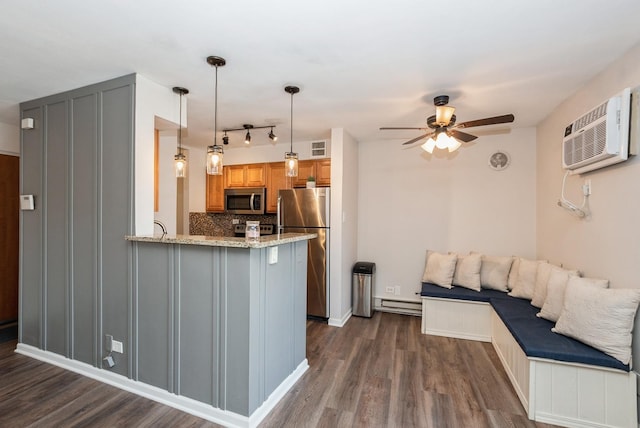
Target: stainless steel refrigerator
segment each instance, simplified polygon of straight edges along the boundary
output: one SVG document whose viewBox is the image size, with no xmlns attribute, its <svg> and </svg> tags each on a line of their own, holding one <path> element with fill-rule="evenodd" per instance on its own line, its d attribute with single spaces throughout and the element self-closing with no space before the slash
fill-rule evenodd
<svg viewBox="0 0 640 428">
<path fill-rule="evenodd" d="M 329 252 L 330 218 L 330 188 L 304 189 L 285 189 L 279 191 L 279 207 L 280 219 L 283 232 L 314 233 L 319 237 L 308 241 L 307 288 L 307 316 L 329 319 Z"/>
</svg>

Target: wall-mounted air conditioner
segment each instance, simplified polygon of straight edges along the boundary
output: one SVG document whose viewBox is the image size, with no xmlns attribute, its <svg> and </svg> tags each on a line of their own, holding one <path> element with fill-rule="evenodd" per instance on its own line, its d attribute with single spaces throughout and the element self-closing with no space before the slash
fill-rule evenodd
<svg viewBox="0 0 640 428">
<path fill-rule="evenodd" d="M 578 174 L 597 169 L 627 160 L 629 153 L 629 139 L 631 108 L 631 90 L 627 88 L 617 95 L 611 98 L 580 117 L 566 127 L 563 141 L 562 154 L 563 167 L 572 171 L 571 174 Z"/>
</svg>

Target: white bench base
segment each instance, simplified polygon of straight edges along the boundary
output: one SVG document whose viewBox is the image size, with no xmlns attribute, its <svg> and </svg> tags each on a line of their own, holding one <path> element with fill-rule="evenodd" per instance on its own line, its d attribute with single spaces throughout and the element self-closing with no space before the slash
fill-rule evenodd
<svg viewBox="0 0 640 428">
<path fill-rule="evenodd" d="M 590 428 L 595 427 L 638 427 L 636 393 L 637 389 L 635 375 L 631 372 L 590 365 L 527 357 L 500 318 L 489 303 L 440 298 L 422 297 L 422 333 L 464 339 L 484 341 L 492 343 L 530 420 L 570 427 Z"/>
</svg>

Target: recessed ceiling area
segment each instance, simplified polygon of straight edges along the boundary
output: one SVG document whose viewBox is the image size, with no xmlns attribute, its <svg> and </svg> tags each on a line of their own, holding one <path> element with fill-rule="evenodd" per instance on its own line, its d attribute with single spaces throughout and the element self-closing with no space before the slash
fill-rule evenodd
<svg viewBox="0 0 640 428">
<path fill-rule="evenodd" d="M 188 87 L 188 127 L 183 144 L 202 148 L 213 141 L 214 73 L 205 60 L 210 55 L 222 56 L 228 63 L 219 70 L 218 129 L 239 128 L 248 123 L 258 126 L 275 124 L 279 142 L 289 141 L 289 98 L 282 88 L 290 84 L 302 88 L 296 96 L 294 139 L 300 141 L 327 137 L 331 128 L 340 126 L 361 142 L 377 140 L 405 141 L 415 135 L 410 132 L 391 133 L 378 130 L 385 126 L 424 127 L 435 95 L 449 94 L 450 104 L 460 111 L 459 122 L 508 113 L 516 115 L 512 127 L 533 127 L 566 98 L 640 41 L 636 17 L 640 16 L 640 3 L 636 0 L 543 0 L 520 2 L 505 0 L 463 0 L 450 4 L 423 0 L 373 1 L 328 0 L 311 4 L 291 0 L 228 2 L 193 0 L 186 2 L 61 0 L 54 2 L 6 0 L 0 6 L 0 56 L 3 62 L 0 83 L 0 122 L 18 125 L 18 103 L 136 72 L 166 87 Z M 271 144 L 266 132 L 253 134 L 252 144 Z M 242 137 L 232 139 L 231 147 L 244 145 Z"/>
</svg>

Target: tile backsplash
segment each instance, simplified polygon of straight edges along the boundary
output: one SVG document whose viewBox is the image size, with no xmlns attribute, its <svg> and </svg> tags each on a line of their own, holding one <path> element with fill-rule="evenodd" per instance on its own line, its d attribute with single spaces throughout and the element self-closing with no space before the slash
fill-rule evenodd
<svg viewBox="0 0 640 428">
<path fill-rule="evenodd" d="M 261 224 L 271 224 L 276 225 L 277 221 L 276 215 L 242 215 L 222 213 L 217 214 L 202 212 L 189 212 L 189 235 L 195 235 L 218 236 L 234 236 L 234 228 L 233 219 L 238 219 L 239 223 L 243 224 L 247 221 L 260 221 Z"/>
</svg>

